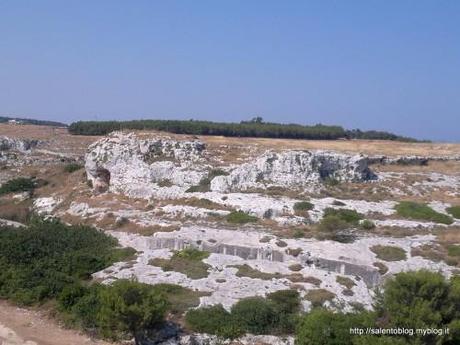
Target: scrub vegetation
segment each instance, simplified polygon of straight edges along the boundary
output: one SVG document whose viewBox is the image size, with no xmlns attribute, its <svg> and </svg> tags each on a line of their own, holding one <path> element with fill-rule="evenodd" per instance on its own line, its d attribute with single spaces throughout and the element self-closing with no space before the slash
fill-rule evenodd
<svg viewBox="0 0 460 345">
<path fill-rule="evenodd" d="M 428 221 L 449 225 L 453 223 L 453 220 L 450 216 L 437 212 L 430 207 L 426 204 L 419 203 L 408 201 L 403 201 L 394 207 L 396 208 L 397 214 L 405 218 L 417 220 Z"/>
</svg>

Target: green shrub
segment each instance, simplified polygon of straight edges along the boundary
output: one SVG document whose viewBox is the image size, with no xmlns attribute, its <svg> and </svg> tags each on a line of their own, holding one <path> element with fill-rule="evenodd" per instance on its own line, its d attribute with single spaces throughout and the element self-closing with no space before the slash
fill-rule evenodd
<svg viewBox="0 0 460 345">
<path fill-rule="evenodd" d="M 405 218 L 411 219 L 418 220 L 430 221 L 449 225 L 453 223 L 453 219 L 447 215 L 437 212 L 425 204 L 407 201 L 404 201 L 395 206 L 397 214 Z"/>
<path fill-rule="evenodd" d="M 69 163 L 64 166 L 64 171 L 68 173 L 71 173 L 79 170 L 83 168 L 83 165 L 78 163 Z"/>
<path fill-rule="evenodd" d="M 360 226 L 362 229 L 367 230 L 371 230 L 375 228 L 376 227 L 374 222 L 370 221 L 372 220 L 364 219 L 366 220 L 361 221 Z"/>
<path fill-rule="evenodd" d="M 294 205 L 294 210 L 297 211 L 305 211 L 312 210 L 314 207 L 315 206 L 311 203 L 307 201 L 302 201 L 300 202 L 296 202 Z"/>
<path fill-rule="evenodd" d="M 177 251 L 173 254 L 173 258 L 178 258 L 197 261 L 200 261 L 208 257 L 209 257 L 210 253 L 205 251 L 202 251 L 198 249 L 192 247 L 188 247 L 182 250 L 178 251 Z"/>
<path fill-rule="evenodd" d="M 28 228 L 20 228 L 16 229 L 4 228 L 0 231 L 0 296 L 12 299 L 21 304 L 29 304 L 42 301 L 56 296 L 65 286 L 76 281 L 89 278 L 91 274 L 104 268 L 125 256 L 133 253 L 121 252 L 116 248 L 117 240 L 93 228 L 85 226 L 67 226 L 55 220 L 44 221 L 39 219 L 33 219 Z"/>
<path fill-rule="evenodd" d="M 453 206 L 448 208 L 445 210 L 455 218 L 458 219 L 460 219 L 460 206 Z"/>
<path fill-rule="evenodd" d="M 235 224 L 244 224 L 248 223 L 257 222 L 257 217 L 248 214 L 242 211 L 234 211 L 230 213 L 226 216 L 226 218 L 227 222 Z"/>
<path fill-rule="evenodd" d="M 372 314 L 367 312 L 345 314 L 324 309 L 318 308 L 305 315 L 301 320 L 298 326 L 296 334 L 296 345 L 350 345 L 355 344 L 354 340 L 362 337 L 358 335 L 356 336 L 349 331 L 355 328 L 364 328 L 373 325 L 373 321 Z M 373 344 L 377 342 L 378 337 L 373 337 L 371 342 L 362 344 Z"/>
<path fill-rule="evenodd" d="M 330 176 L 329 176 L 324 179 L 324 183 L 329 186 L 336 186 L 340 184 L 340 182 L 337 178 Z"/>
<path fill-rule="evenodd" d="M 118 280 L 110 286 L 95 284 L 88 287 L 82 287 L 77 285 L 69 286 L 63 290 L 58 299 L 59 309 L 66 314 L 70 321 L 75 325 L 85 329 L 95 331 L 98 336 L 114 340 L 126 339 L 127 332 L 135 338 L 137 344 L 145 330 L 153 329 L 163 322 L 168 303 L 164 296 L 157 293 L 153 287 L 149 285 L 127 280 Z"/>
<path fill-rule="evenodd" d="M 299 312 L 301 304 L 300 303 L 299 292 L 295 290 L 290 289 L 286 290 L 280 290 L 271 293 L 267 295 L 267 299 L 273 302 L 279 312 L 286 314 L 295 313 Z"/>
<path fill-rule="evenodd" d="M 211 334 L 215 334 L 224 338 L 228 338 L 232 339 L 241 336 L 244 332 L 244 330 L 237 326 L 234 322 L 230 313 L 223 308 L 221 304 L 209 307 L 205 307 L 197 309 L 193 309 L 188 311 L 185 319 L 187 326 L 196 332 L 199 332 Z"/>
<path fill-rule="evenodd" d="M 302 201 L 300 202 L 296 202 L 293 207 L 294 211 L 294 212 L 296 215 L 305 217 L 308 216 L 308 211 L 313 209 L 314 207 L 315 206 L 311 203 L 307 201 Z"/>
<path fill-rule="evenodd" d="M 458 316 L 460 310 L 456 309 L 460 302 L 458 292 L 453 289 L 455 284 L 449 284 L 441 274 L 427 271 L 427 269 L 415 272 L 410 272 L 397 274 L 394 279 L 389 279 L 385 285 L 384 293 L 376 307 L 380 315 L 387 318 L 387 327 L 423 328 L 441 328 L 443 324 L 447 324 L 453 318 Z M 431 344 L 436 337 L 432 336 L 423 337 L 423 343 Z"/>
<path fill-rule="evenodd" d="M 20 177 L 18 178 L 12 179 L 8 181 L 1 185 L 0 190 L 0 195 L 11 193 L 24 192 L 28 191 L 32 191 L 36 188 L 36 183 L 33 178 L 29 178 Z"/>
<path fill-rule="evenodd" d="M 348 223 L 339 217 L 334 215 L 329 215 L 331 216 L 323 217 L 322 219 L 318 225 L 318 230 L 322 232 L 328 233 L 332 233 L 343 230 L 349 228 L 349 223 Z"/>
<path fill-rule="evenodd" d="M 375 253 L 378 259 L 386 261 L 396 261 L 405 260 L 406 258 L 406 254 L 405 250 L 399 247 L 393 246 L 375 245 L 370 248 L 371 251 Z"/>
<path fill-rule="evenodd" d="M 326 208 L 324 211 L 324 217 L 328 217 L 333 216 L 337 217 L 349 224 L 353 225 L 357 225 L 362 218 L 363 220 L 363 215 L 360 214 L 354 210 L 346 209 L 342 209 Z"/>
<path fill-rule="evenodd" d="M 196 332 L 204 332 L 217 335 L 226 338 L 235 338 L 240 336 L 245 333 L 260 334 L 293 334 L 297 320 L 297 316 L 300 309 L 300 302 L 298 292 L 293 290 L 283 290 L 269 294 L 267 298 L 257 297 L 253 297 L 242 299 L 233 306 L 230 313 L 221 306 L 208 307 L 191 310 L 186 314 L 186 320 L 187 326 Z"/>
<path fill-rule="evenodd" d="M 279 315 L 276 311 L 275 306 L 269 301 L 261 297 L 250 297 L 239 301 L 231 308 L 232 316 L 244 330 L 253 334 L 267 334 L 274 328 L 275 328 L 279 320 Z"/>
</svg>

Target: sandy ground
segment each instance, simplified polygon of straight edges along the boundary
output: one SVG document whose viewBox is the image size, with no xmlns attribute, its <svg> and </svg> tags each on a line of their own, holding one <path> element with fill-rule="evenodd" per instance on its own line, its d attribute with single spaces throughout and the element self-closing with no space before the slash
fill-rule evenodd
<svg viewBox="0 0 460 345">
<path fill-rule="evenodd" d="M 0 301 L 0 345 L 115 345 L 101 341 L 93 341 L 86 336 L 75 331 L 64 329 L 58 326 L 56 322 L 48 318 L 41 313 L 36 311 L 16 307 L 4 301 Z"/>
</svg>

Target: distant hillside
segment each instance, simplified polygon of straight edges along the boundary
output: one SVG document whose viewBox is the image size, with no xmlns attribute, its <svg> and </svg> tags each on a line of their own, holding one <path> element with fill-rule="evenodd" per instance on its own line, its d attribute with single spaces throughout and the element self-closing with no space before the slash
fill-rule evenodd
<svg viewBox="0 0 460 345">
<path fill-rule="evenodd" d="M 416 139 L 401 136 L 391 133 L 380 131 L 362 131 L 358 129 L 352 130 L 347 130 L 340 126 L 331 126 L 319 124 L 308 126 L 296 124 L 284 124 L 264 122 L 261 118 L 255 118 L 250 121 L 243 121 L 239 123 L 232 123 L 189 120 L 144 120 L 122 121 L 81 121 L 73 123 L 69 126 L 69 132 L 76 135 L 104 135 L 116 130 L 127 129 L 152 130 L 157 130 L 179 134 L 202 135 L 215 135 L 233 137 L 254 137 L 323 140 L 350 139 L 363 139 L 386 140 L 412 142 L 416 142 Z"/>
<path fill-rule="evenodd" d="M 10 117 L 0 116 L 0 123 L 6 123 L 11 121 L 15 121 L 22 124 L 28 124 L 37 125 L 50 126 L 63 127 L 67 127 L 67 124 L 62 123 L 53 121 L 41 120 L 22 118 Z"/>
</svg>

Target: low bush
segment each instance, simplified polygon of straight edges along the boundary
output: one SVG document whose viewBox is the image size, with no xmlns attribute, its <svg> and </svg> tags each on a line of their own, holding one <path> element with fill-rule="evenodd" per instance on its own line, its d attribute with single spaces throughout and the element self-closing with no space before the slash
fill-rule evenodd
<svg viewBox="0 0 460 345">
<path fill-rule="evenodd" d="M 83 165 L 78 163 L 69 163 L 64 166 L 64 171 L 68 173 L 71 173 L 79 170 L 83 168 Z"/>
<path fill-rule="evenodd" d="M 45 221 L 40 219 L 34 219 L 27 228 L 11 229 L 6 227 L 0 231 L 0 296 L 11 299 L 20 304 L 31 304 L 55 297 L 66 285 L 80 279 L 88 279 L 92 273 L 101 270 L 114 262 L 122 260 L 124 255 L 132 255 L 132 253 L 117 249 L 117 240 L 93 228 L 84 226 L 68 226 L 54 220 Z"/>
<path fill-rule="evenodd" d="M 260 334 L 289 334 L 294 332 L 298 314 L 300 310 L 300 301 L 298 292 L 294 290 L 282 290 L 267 295 L 267 298 L 257 297 L 246 298 L 239 301 L 232 307 L 231 312 L 226 311 L 222 306 L 217 306 L 201 308 L 189 311 L 186 315 L 186 320 L 187 326 L 196 332 L 204 332 L 217 335 L 226 338 L 235 338 L 245 333 Z"/>
<path fill-rule="evenodd" d="M 307 201 L 302 201 L 300 202 L 296 202 L 293 207 L 294 211 L 294 212 L 296 215 L 305 217 L 308 216 L 308 211 L 313 209 L 314 207 L 315 206 L 311 203 Z"/>
<path fill-rule="evenodd" d="M 460 206 L 453 206 L 446 209 L 447 212 L 453 216 L 451 217 L 457 218 L 455 219 L 460 219 Z"/>
<path fill-rule="evenodd" d="M 127 280 L 118 280 L 109 286 L 94 284 L 86 287 L 78 284 L 70 285 L 63 289 L 58 298 L 58 308 L 70 325 L 89 330 L 101 337 L 113 340 L 128 340 L 133 336 L 137 345 L 146 330 L 154 329 L 163 322 L 168 305 L 167 301 L 163 295 L 159 294 L 149 285 Z"/>
<path fill-rule="evenodd" d="M 188 327 L 192 329 L 193 331 L 217 335 L 224 338 L 228 338 L 232 339 L 241 336 L 244 332 L 244 330 L 234 324 L 231 314 L 222 307 L 222 304 L 209 307 L 205 307 L 197 309 L 193 309 L 187 312 L 185 320 Z"/>
<path fill-rule="evenodd" d="M 337 217 L 342 220 L 349 224 L 354 225 L 358 225 L 359 221 L 363 219 L 363 215 L 362 215 L 354 210 L 346 209 L 342 209 L 326 208 L 324 211 L 324 217 L 328 217 L 333 216 Z"/>
<path fill-rule="evenodd" d="M 227 222 L 235 224 L 243 224 L 257 222 L 258 218 L 254 216 L 248 214 L 242 211 L 234 211 L 230 213 L 226 216 L 226 218 Z"/>
<path fill-rule="evenodd" d="M 32 191 L 36 188 L 36 183 L 34 179 L 30 178 L 19 177 L 19 178 L 12 179 L 8 181 L 1 185 L 0 190 L 0 195 L 2 195 L 10 193 L 16 193 L 21 192 Z"/>
<path fill-rule="evenodd" d="M 299 323 L 296 334 L 296 345 L 354 345 L 379 344 L 380 337 L 374 336 L 371 342 L 356 343 L 353 341 L 364 337 L 359 335 L 355 336 L 349 331 L 355 327 L 364 329 L 374 324 L 372 314 L 365 312 L 344 314 L 346 313 L 339 313 L 329 310 L 321 308 L 317 308 L 304 316 Z"/>
<path fill-rule="evenodd" d="M 323 217 L 322 219 L 318 225 L 318 230 L 325 233 L 334 233 L 338 231 L 344 230 L 350 227 L 348 223 L 339 217 L 334 215 L 329 215 L 331 216 Z"/>
<path fill-rule="evenodd" d="M 407 201 L 403 201 L 396 205 L 395 207 L 397 214 L 403 217 L 416 220 L 429 221 L 448 225 L 453 223 L 453 220 L 450 216 L 437 212 L 427 205 L 419 203 Z"/>
<path fill-rule="evenodd" d="M 370 221 L 372 220 L 364 219 L 366 220 L 361 221 L 359 225 L 361 226 L 359 227 L 365 230 L 371 230 L 375 228 L 376 227 L 374 222 Z"/>
</svg>

